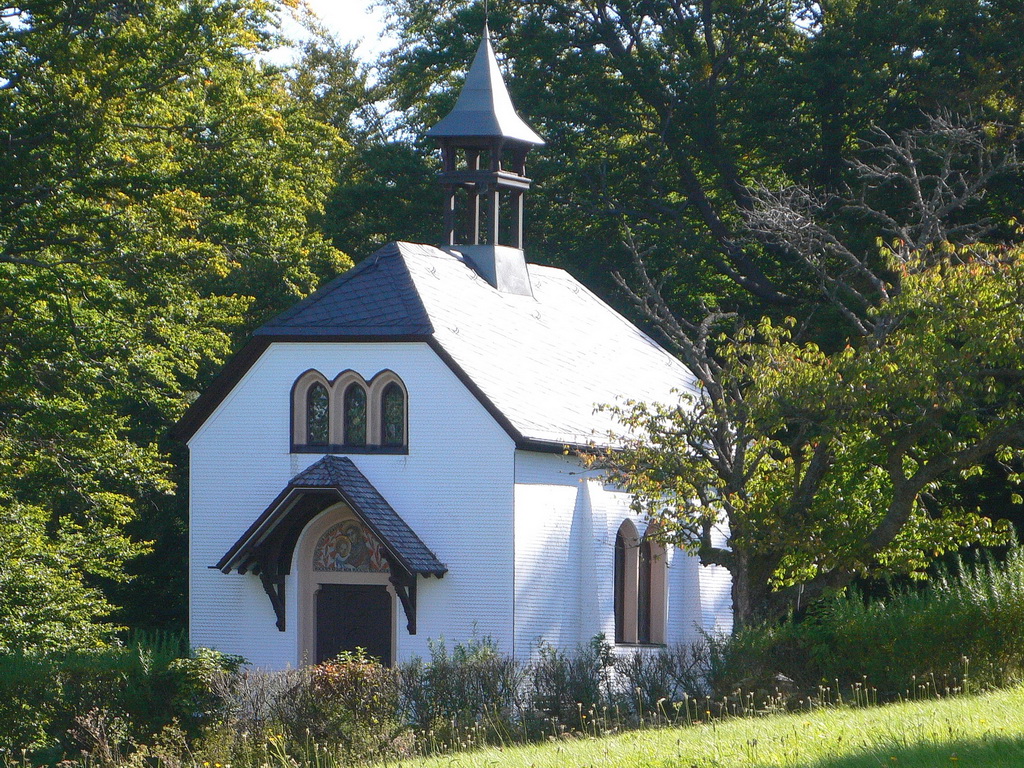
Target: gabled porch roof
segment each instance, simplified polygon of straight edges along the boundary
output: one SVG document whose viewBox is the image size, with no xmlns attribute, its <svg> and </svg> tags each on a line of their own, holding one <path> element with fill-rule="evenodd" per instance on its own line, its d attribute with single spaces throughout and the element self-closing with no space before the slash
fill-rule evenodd
<svg viewBox="0 0 1024 768">
<path fill-rule="evenodd" d="M 390 579 L 406 613 L 410 635 L 416 633 L 416 577 L 420 575 L 442 577 L 447 569 L 349 458 L 327 455 L 293 478 L 279 495 L 232 546 L 214 567 L 224 572 L 251 573 L 258 575 L 274 609 L 279 630 L 285 631 L 285 577 L 290 573 L 293 554 L 302 531 L 313 518 L 329 506 L 340 501 L 346 503 L 381 543 L 391 571 Z"/>
<path fill-rule="evenodd" d="M 345 502 L 380 541 L 391 564 L 411 574 L 442 577 L 448 570 L 369 481 L 348 458 L 327 455 L 293 478 L 282 492 L 232 546 L 215 566 L 227 574 L 234 570 L 240 573 L 271 571 L 274 575 L 290 573 L 292 555 L 300 533 L 307 523 L 333 500 Z"/>
</svg>

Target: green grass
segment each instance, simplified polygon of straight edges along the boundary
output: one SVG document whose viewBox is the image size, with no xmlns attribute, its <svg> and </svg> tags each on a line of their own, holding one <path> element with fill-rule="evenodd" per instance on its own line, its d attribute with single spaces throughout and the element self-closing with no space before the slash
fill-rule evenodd
<svg viewBox="0 0 1024 768">
<path fill-rule="evenodd" d="M 591 766 L 639 768 L 872 768 L 887 766 L 898 768 L 1004 768 L 1024 766 L 1024 686 L 977 696 L 895 704 L 883 707 L 827 709 L 804 713 L 729 720 L 689 727 L 632 732 L 599 739 L 574 739 L 533 746 L 483 750 L 429 759 L 401 761 L 401 768 L 580 768 Z"/>
</svg>

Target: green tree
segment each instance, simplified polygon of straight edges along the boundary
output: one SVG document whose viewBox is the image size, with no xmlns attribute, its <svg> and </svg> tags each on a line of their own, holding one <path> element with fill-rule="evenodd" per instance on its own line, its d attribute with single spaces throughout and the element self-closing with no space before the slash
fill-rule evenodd
<svg viewBox="0 0 1024 768">
<path fill-rule="evenodd" d="M 388 241 L 435 242 L 440 236 L 439 214 L 442 196 L 433 176 L 439 168 L 433 153 L 424 143 L 400 138 L 402 120 L 389 109 L 386 89 L 369 66 L 359 61 L 352 46 L 339 43 L 315 18 L 307 18 L 308 38 L 302 43 L 290 80 L 291 92 L 320 120 L 338 129 L 348 145 L 337 168 L 334 187 L 325 203 L 323 215 L 317 219 L 318 226 L 337 248 L 360 257 L 368 255 Z"/>
<path fill-rule="evenodd" d="M 676 540 L 697 550 L 705 562 L 725 565 L 733 574 L 735 604 L 740 622 L 772 616 L 849 582 L 855 575 L 889 573 L 921 574 L 932 558 L 966 544 L 1003 541 L 1010 528 L 951 503 L 939 504 L 938 486 L 981 472 L 987 461 L 1018 459 L 1021 442 L 1019 351 L 1021 248 L 982 246 L 974 242 L 994 227 L 971 216 L 980 195 L 997 177 L 1019 171 L 1016 155 L 993 138 L 993 128 L 942 117 L 893 137 L 886 133 L 853 163 L 861 181 L 855 196 L 823 198 L 802 187 L 758 191 L 746 225 L 754 236 L 783 250 L 817 277 L 821 298 L 844 324 L 846 343 L 828 350 L 807 341 L 807 322 L 736 324 L 736 314 L 710 309 L 700 323 L 675 317 L 650 278 L 640 253 L 635 253 L 640 290 L 622 286 L 693 371 L 702 389 L 693 403 L 674 410 L 637 404 L 618 413 L 635 432 L 624 451 L 608 458 L 620 480 L 637 493 L 637 507 L 657 516 Z M 830 211 L 848 210 L 894 236 L 872 260 L 859 256 Z M 720 547 L 712 529 L 719 518 L 729 523 L 728 547 Z M 671 512 L 659 505 L 672 498 Z"/>
<path fill-rule="evenodd" d="M 943 480 L 978 473 L 986 458 L 1019 459 L 1024 443 L 1024 304 L 1024 249 L 949 249 L 928 259 L 916 254 L 892 266 L 902 272 L 901 293 L 870 313 L 880 331 L 862 342 L 828 355 L 814 344 L 794 342 L 790 325 L 773 325 L 768 319 L 720 344 L 711 372 L 703 371 L 706 387 L 674 408 L 637 403 L 617 409 L 630 434 L 622 448 L 603 458 L 615 479 L 635 495 L 635 509 L 651 516 L 665 537 L 697 553 L 704 564 L 723 565 L 732 574 L 734 602 L 740 624 L 777 616 L 867 573 L 922 575 L 934 557 L 967 544 L 1004 544 L 1010 529 L 1005 521 L 995 524 L 976 510 L 936 505 L 933 492 Z M 725 538 L 715 535 L 724 522 Z"/>
<path fill-rule="evenodd" d="M 276 6 L 262 0 L 134 0 L 130 2 L 26 1 L 6 6 L 0 19 L 0 515 L 0 650 L 91 644 L 109 634 L 109 625 L 98 624 L 113 607 L 99 586 L 135 608 L 135 620 L 155 603 L 183 605 L 184 540 L 166 537 L 159 545 L 164 566 L 147 583 L 175 585 L 159 598 L 134 596 L 115 585 L 129 575 L 125 565 L 151 547 L 145 534 L 164 528 L 181 537 L 184 501 L 175 495 L 167 429 L 232 348 L 237 333 L 311 290 L 322 277 L 350 263 L 309 226 L 329 188 L 342 145 L 336 132 L 291 97 L 282 73 L 257 59 L 273 42 Z"/>
</svg>

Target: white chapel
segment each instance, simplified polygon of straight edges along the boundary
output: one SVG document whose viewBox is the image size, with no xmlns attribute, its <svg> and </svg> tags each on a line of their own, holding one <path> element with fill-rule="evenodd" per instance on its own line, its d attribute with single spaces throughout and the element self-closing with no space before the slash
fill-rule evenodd
<svg viewBox="0 0 1024 768">
<path fill-rule="evenodd" d="M 543 141 L 515 112 L 486 31 L 454 110 L 428 133 L 441 144 L 445 204 L 441 245 L 390 243 L 259 329 L 186 415 L 181 425 L 190 449 L 189 626 L 191 644 L 242 655 L 254 665 L 275 669 L 318 662 L 359 647 L 388 665 L 428 654 L 430 638 L 456 643 L 487 636 L 506 654 L 528 659 L 543 642 L 566 650 L 601 633 L 620 649 L 655 648 L 732 627 L 728 573 L 646 536 L 646 522 L 631 511 L 629 497 L 586 468 L 574 450 L 608 443 L 618 426 L 597 406 L 631 400 L 673 403 L 676 391 L 693 387 L 693 377 L 683 365 L 563 270 L 527 263 L 523 240 L 526 155 Z"/>
</svg>

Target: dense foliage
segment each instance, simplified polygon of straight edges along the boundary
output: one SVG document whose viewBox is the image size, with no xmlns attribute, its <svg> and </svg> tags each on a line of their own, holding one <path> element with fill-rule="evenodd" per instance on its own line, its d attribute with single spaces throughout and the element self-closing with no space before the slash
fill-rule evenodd
<svg viewBox="0 0 1024 768">
<path fill-rule="evenodd" d="M 1022 17 L 1011 0 L 843 0 L 833 3 L 494 0 L 489 13 L 515 102 L 549 142 L 536 153 L 527 235 L 531 260 L 562 265 L 663 332 L 692 368 L 718 368 L 708 380 L 742 396 L 693 411 L 623 413 L 653 439 L 620 468 L 643 500 L 669 495 L 675 504 L 662 529 L 717 562 L 733 558 L 741 620 L 791 604 L 870 570 L 920 572 L 932 557 L 965 541 L 996 542 L 995 528 L 976 512 L 963 475 L 999 466 L 1018 445 L 1016 317 L 1019 253 L 998 249 L 1020 239 L 1011 220 L 1024 205 L 1015 153 L 1021 119 Z M 184 596 L 184 455 L 166 431 L 249 329 L 349 263 L 338 249 L 363 255 L 390 238 L 432 241 L 439 227 L 435 156 L 422 131 L 450 107 L 483 23 L 484 5 L 476 0 L 401 0 L 388 6 L 398 46 L 370 70 L 308 18 L 309 38 L 287 72 L 260 62 L 274 42 L 276 15 L 297 4 L 271 0 L 105 1 L 22 0 L 0 11 L 0 650 L 95 646 L 110 636 L 109 615 L 136 626 L 180 623 Z M 731 516 L 735 556 L 712 552 L 700 539 L 712 505 L 691 503 L 710 491 Z M 724 472 L 700 461 L 701 429 L 712 429 L 745 458 Z M 674 328 L 714 330 L 689 359 L 673 335 Z M 964 251 L 981 238 L 994 248 Z M 618 284 L 609 274 L 636 268 Z"/>
<path fill-rule="evenodd" d="M 825 685 L 849 698 L 851 687 L 860 681 L 875 702 L 939 693 L 958 692 L 1012 684 L 1024 679 L 1024 655 L 1020 636 L 1024 610 L 1024 555 L 1015 548 L 1001 565 L 986 557 L 972 564 L 957 559 L 951 569 L 944 569 L 923 589 L 895 588 L 887 599 L 869 600 L 854 591 L 846 595 L 836 595 L 815 605 L 803 621 L 751 628 L 723 643 L 715 668 L 717 689 L 740 685 L 749 689 L 774 690 L 780 673 L 792 681 L 792 690 L 811 693 L 817 685 Z"/>
<path fill-rule="evenodd" d="M 901 272 L 901 292 L 868 313 L 875 332 L 833 353 L 794 339 L 790 327 L 765 321 L 723 342 L 703 390 L 674 407 L 630 403 L 617 410 L 624 424 L 634 430 L 622 449 L 607 454 L 605 462 L 620 483 L 635 494 L 634 505 L 655 520 L 664 536 L 698 553 L 704 563 L 725 566 L 733 576 L 733 595 L 739 623 L 774 616 L 849 583 L 857 573 L 906 573 L 923 575 L 934 557 L 967 544 L 1004 543 L 1011 530 L 968 508 L 935 504 L 930 491 L 945 481 L 979 472 L 984 458 L 1015 459 L 1024 445 L 1023 337 L 1024 255 L 1020 250 L 975 248 L 962 251 L 951 249 L 925 259 L 919 253 L 892 265 Z M 714 534 L 719 525 L 727 526 L 724 540 Z"/>
<path fill-rule="evenodd" d="M 237 670 L 241 659 L 203 650 L 190 655 L 180 638 L 164 636 L 125 647 L 30 655 L 14 654 L 0 656 L 0 755 L 17 755 L 27 750 L 36 764 L 53 764 L 64 758 L 88 753 L 97 763 L 109 765 L 120 761 L 142 745 L 152 746 L 159 734 L 172 735 L 181 744 L 198 739 L 206 728 L 215 723 L 221 705 L 212 685 L 220 676 Z"/>
<path fill-rule="evenodd" d="M 687 314 L 703 300 L 751 306 L 754 313 L 807 311 L 817 300 L 816 280 L 782 248 L 746 239 L 743 214 L 755 208 L 758 183 L 772 189 L 797 183 L 825 191 L 857 182 L 848 161 L 876 125 L 895 135 L 946 109 L 1012 127 L 1020 125 L 1021 83 L 1013 74 L 1024 60 L 1021 19 L 1013 3 L 976 0 L 843 0 L 839 2 L 687 2 L 616 0 L 546 0 L 490 3 L 489 21 L 517 108 L 548 142 L 531 155 L 537 185 L 530 197 L 527 240 L 531 259 L 567 267 L 604 295 L 613 292 L 609 271 L 628 269 L 631 261 L 625 234 L 632 231 L 664 282 L 671 307 Z M 432 151 L 422 132 L 452 106 L 462 70 L 471 59 L 483 22 L 484 4 L 475 0 L 403 0 L 388 5 L 399 44 L 381 64 L 378 97 L 387 97 L 397 112 L 384 122 L 385 134 L 423 157 Z M 992 213 L 1001 223 L 1021 209 L 1020 188 L 1006 179 L 968 215 L 980 218 Z M 863 253 L 875 251 L 878 223 L 846 218 Z M 402 234 L 409 226 L 402 205 L 378 209 L 390 218 L 383 230 Z M 397 203 L 408 189 L 381 190 Z M 337 231 L 339 245 L 354 243 L 346 232 Z M 432 180 L 424 172 L 419 187 L 428 192 Z"/>
<path fill-rule="evenodd" d="M 262 0 L 59 2 L 26 0 L 5 6 L 0 17 L 0 529 L 0 651 L 96 645 L 110 629 L 93 621 L 108 615 L 112 606 L 97 586 L 125 579 L 127 562 L 149 549 L 148 536 L 160 532 L 159 552 L 178 552 L 148 582 L 146 599 L 109 587 L 119 601 L 136 605 L 135 621 L 176 621 L 183 601 L 183 502 L 175 496 L 166 431 L 233 346 L 233 337 L 272 310 L 289 304 L 347 261 L 308 225 L 333 181 L 332 164 L 342 147 L 336 130 L 315 118 L 290 93 L 283 75 L 255 58 L 270 45 L 274 6 Z"/>
</svg>

